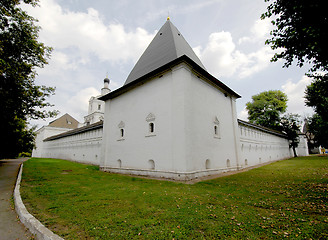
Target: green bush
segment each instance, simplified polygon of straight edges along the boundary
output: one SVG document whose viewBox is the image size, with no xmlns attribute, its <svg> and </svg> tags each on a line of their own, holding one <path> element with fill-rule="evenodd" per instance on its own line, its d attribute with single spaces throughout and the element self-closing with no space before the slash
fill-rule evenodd
<svg viewBox="0 0 328 240">
<path fill-rule="evenodd" d="M 23 152 L 19 153 L 18 157 L 31 157 L 31 153 L 29 152 Z"/>
</svg>

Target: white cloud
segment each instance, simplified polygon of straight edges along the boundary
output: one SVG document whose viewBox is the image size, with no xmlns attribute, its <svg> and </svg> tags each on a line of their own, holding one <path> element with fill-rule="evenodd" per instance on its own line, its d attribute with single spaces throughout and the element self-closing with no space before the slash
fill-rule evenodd
<svg viewBox="0 0 328 240">
<path fill-rule="evenodd" d="M 114 62 L 123 61 L 136 61 L 142 52 L 152 39 L 154 35 L 139 27 L 133 31 L 126 31 L 123 25 L 118 23 L 112 23 L 106 25 L 96 9 L 90 8 L 85 12 L 74 12 L 63 9 L 53 0 L 40 0 L 40 7 L 33 8 L 26 5 L 26 7 L 31 15 L 38 19 L 41 27 L 40 38 L 48 45 L 54 47 L 55 51 L 66 49 L 76 49 L 79 53 L 80 63 L 88 62 L 90 55 L 94 55 L 103 61 L 110 61 Z"/>
<path fill-rule="evenodd" d="M 89 101 L 92 96 L 96 96 L 100 95 L 100 92 L 96 89 L 92 87 L 91 87 L 80 90 L 74 96 L 70 97 L 67 102 L 67 106 L 70 108 L 66 111 L 70 110 L 70 114 L 75 117 L 81 119 L 87 114 L 88 107 L 89 105 Z"/>
<path fill-rule="evenodd" d="M 263 70 L 268 66 L 273 55 L 273 52 L 270 47 L 266 46 L 264 46 L 257 51 L 246 55 L 246 57 L 247 61 L 244 61 L 245 65 L 244 63 L 240 68 L 240 71 L 238 75 L 241 79 L 242 78 L 250 76 L 255 73 L 259 72 Z"/>
<path fill-rule="evenodd" d="M 282 86 L 283 92 L 287 93 L 288 99 L 288 112 L 292 113 L 296 113 L 302 115 L 306 112 L 308 113 L 312 112 L 311 108 L 304 109 L 305 104 L 304 101 L 305 90 L 306 86 L 310 84 L 311 83 L 311 79 L 307 76 L 303 76 L 299 81 L 295 83 L 290 80 L 290 79 L 286 81 L 286 83 Z"/>
<path fill-rule="evenodd" d="M 237 49 L 230 32 L 220 32 L 212 33 L 209 37 L 206 47 L 203 49 L 200 47 L 193 48 L 202 60 L 205 66 L 211 73 L 217 76 L 221 76 L 230 77 L 235 75 L 239 78 L 243 78 L 248 77 L 255 73 L 263 70 L 269 65 L 271 57 L 273 56 L 273 52 L 270 47 L 262 45 L 258 50 L 247 54 L 241 50 Z"/>
<path fill-rule="evenodd" d="M 182 1 L 181 3 L 177 1 L 172 4 L 167 3 L 165 4 L 165 8 L 158 8 L 158 5 L 156 4 L 146 13 L 142 21 L 143 22 L 152 22 L 158 18 L 163 19 L 163 16 L 167 17 L 168 16 L 169 16 L 171 12 L 173 16 L 176 17 L 179 15 L 184 15 L 193 14 L 203 9 L 219 2 L 218 0 L 210 0 L 206 1 L 201 1 L 195 2 L 188 4 L 184 4 Z M 152 1 L 147 4 L 152 6 L 153 2 Z"/>
<path fill-rule="evenodd" d="M 251 43 L 258 42 L 263 43 L 268 37 L 269 39 L 270 34 L 269 34 L 272 29 L 271 19 L 263 19 L 265 20 L 257 19 L 254 24 L 251 28 L 250 33 L 251 33 L 250 36 L 246 36 L 242 37 L 238 40 L 238 44 L 247 43 Z"/>
<path fill-rule="evenodd" d="M 196 54 L 200 57 L 204 64 L 211 73 L 217 76 L 222 77 L 222 76 L 227 77 L 235 76 L 238 78 L 245 78 L 250 76 L 267 68 L 274 53 L 274 51 L 268 46 L 264 46 L 265 39 L 269 38 L 269 33 L 272 27 L 269 19 L 263 20 L 256 20 L 251 28 L 248 36 L 245 36 L 238 39 L 238 44 L 235 43 L 230 32 L 224 32 L 226 31 L 212 33 L 209 37 L 208 42 L 204 48 L 199 47 L 195 47 Z M 256 49 L 255 51 L 251 51 L 248 49 Z"/>
<path fill-rule="evenodd" d="M 244 109 L 238 113 L 238 118 L 245 121 L 248 121 L 248 110 L 247 112 L 246 107 L 244 107 Z"/>
<path fill-rule="evenodd" d="M 234 74 L 237 69 L 240 65 L 240 60 L 242 61 L 246 59 L 237 51 L 235 49 L 235 45 L 233 42 L 231 34 L 228 32 L 221 31 L 223 32 L 218 32 L 212 33 L 209 37 L 208 42 L 206 46 L 202 51 L 200 47 L 196 47 L 196 51 L 202 60 L 205 66 L 209 71 L 216 75 L 223 76 L 230 76 Z M 235 56 L 238 55 L 238 57 Z"/>
</svg>

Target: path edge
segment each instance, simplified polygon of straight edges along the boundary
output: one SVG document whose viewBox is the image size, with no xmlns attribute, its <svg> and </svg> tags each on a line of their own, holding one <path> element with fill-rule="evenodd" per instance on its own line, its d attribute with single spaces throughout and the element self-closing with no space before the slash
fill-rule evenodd
<svg viewBox="0 0 328 240">
<path fill-rule="evenodd" d="M 20 167 L 19 173 L 17 178 L 15 187 L 14 191 L 14 195 L 15 209 L 18 215 L 20 220 L 29 230 L 33 235 L 35 235 L 38 240 L 64 240 L 64 239 L 55 234 L 47 228 L 39 221 L 32 215 L 28 212 L 25 206 L 22 201 L 20 194 L 20 186 L 23 167 L 23 162 Z"/>
</svg>

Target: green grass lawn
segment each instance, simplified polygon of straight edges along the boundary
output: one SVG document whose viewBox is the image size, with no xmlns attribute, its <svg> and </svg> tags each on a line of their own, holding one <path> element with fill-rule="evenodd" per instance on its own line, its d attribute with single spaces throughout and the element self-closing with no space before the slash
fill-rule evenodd
<svg viewBox="0 0 328 240">
<path fill-rule="evenodd" d="M 28 210 L 46 226 L 56 233 L 66 239 L 229 239 L 328 239 L 328 157 L 316 157 L 302 157 L 277 162 L 257 169 L 191 185 L 167 181 L 153 180 L 100 172 L 96 166 L 85 165 L 62 160 L 48 159 L 32 159 L 24 163 L 23 179 L 21 189 L 22 198 Z"/>
</svg>

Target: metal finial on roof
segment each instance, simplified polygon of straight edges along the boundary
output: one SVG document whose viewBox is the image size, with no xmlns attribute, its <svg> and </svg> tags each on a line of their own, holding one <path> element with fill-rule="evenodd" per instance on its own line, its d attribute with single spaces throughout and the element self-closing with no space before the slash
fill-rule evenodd
<svg viewBox="0 0 328 240">
<path fill-rule="evenodd" d="M 168 15 L 167 20 L 170 20 L 170 17 Z"/>
</svg>

